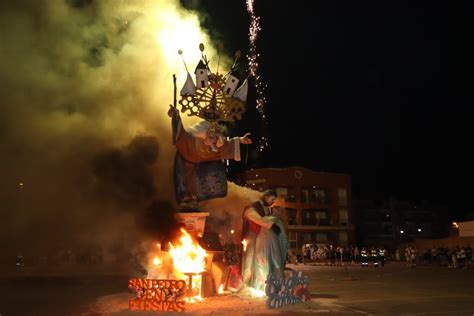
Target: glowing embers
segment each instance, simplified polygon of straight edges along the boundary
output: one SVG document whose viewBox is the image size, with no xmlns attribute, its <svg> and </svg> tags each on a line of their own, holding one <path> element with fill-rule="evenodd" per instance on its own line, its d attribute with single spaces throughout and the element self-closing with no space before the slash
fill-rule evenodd
<svg viewBox="0 0 474 316">
<path fill-rule="evenodd" d="M 266 295 L 265 291 L 256 289 L 251 287 L 249 289 L 251 297 L 252 296 L 258 298 L 262 298 L 266 296 Z"/>
<path fill-rule="evenodd" d="M 179 312 L 184 312 L 186 291 L 186 283 L 182 280 L 168 280 L 142 279 L 136 278 L 129 280 L 128 287 L 135 293 L 135 297 L 129 300 L 129 310 L 153 311 L 168 312 L 168 311 Z"/>
<path fill-rule="evenodd" d="M 218 294 L 224 294 L 224 284 L 220 284 L 220 285 L 218 289 Z"/>
</svg>

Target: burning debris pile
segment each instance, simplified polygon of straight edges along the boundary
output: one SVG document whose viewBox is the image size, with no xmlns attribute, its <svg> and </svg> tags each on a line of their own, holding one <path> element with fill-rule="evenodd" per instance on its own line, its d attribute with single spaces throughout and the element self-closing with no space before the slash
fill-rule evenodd
<svg viewBox="0 0 474 316">
<path fill-rule="evenodd" d="M 208 296 L 217 293 L 219 287 L 212 281 L 217 278 L 211 276 L 212 262 L 215 253 L 222 253 L 214 250 L 206 251 L 199 243 L 206 240 L 203 238 L 205 218 L 209 213 L 179 213 L 175 215 L 182 225 L 176 238 L 170 241 L 163 248 L 161 243 L 156 243 L 154 248 L 149 254 L 147 262 L 148 274 L 146 279 L 130 279 L 129 288 L 135 292 L 135 297 L 129 301 L 129 309 L 136 310 L 180 311 L 184 306 L 184 302 L 193 303 L 202 301 L 204 294 Z M 146 284 L 142 291 L 137 284 Z M 170 299 L 179 303 L 178 305 L 169 303 Z M 162 292 L 168 292 L 165 296 Z"/>
<path fill-rule="evenodd" d="M 169 242 L 167 251 L 163 250 L 160 243 L 156 243 L 156 250 L 151 253 L 148 268 L 148 275 L 146 279 L 140 279 L 134 278 L 129 281 L 129 288 L 135 293 L 135 297 L 129 301 L 129 309 L 134 310 L 177 311 L 184 311 L 184 302 L 193 303 L 202 300 L 202 275 L 206 270 L 206 260 L 208 256 L 206 252 L 192 236 L 183 227 L 180 230 L 181 235 L 177 242 Z"/>
</svg>

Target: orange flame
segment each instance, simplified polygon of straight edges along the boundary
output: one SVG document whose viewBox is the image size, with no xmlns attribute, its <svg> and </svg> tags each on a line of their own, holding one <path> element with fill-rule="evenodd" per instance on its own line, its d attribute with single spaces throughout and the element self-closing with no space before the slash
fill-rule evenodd
<svg viewBox="0 0 474 316">
<path fill-rule="evenodd" d="M 153 261 L 153 265 L 157 266 L 161 264 L 161 260 L 157 257 L 154 257 Z"/>
<path fill-rule="evenodd" d="M 196 242 L 192 238 L 185 229 L 181 228 L 182 235 L 179 240 L 178 244 L 176 246 L 171 243 L 169 243 L 170 248 L 169 253 L 173 263 L 174 271 L 176 278 L 183 279 L 187 281 L 192 279 L 192 287 L 189 291 L 187 301 L 191 303 L 198 301 L 202 301 L 201 293 L 202 277 L 200 274 L 205 271 L 206 255 L 206 251 Z"/>
<path fill-rule="evenodd" d="M 180 237 L 178 246 L 175 247 L 171 242 L 169 243 L 170 247 L 170 255 L 173 261 L 173 264 L 176 270 L 180 271 L 182 273 L 201 273 L 205 271 L 205 262 L 206 252 L 198 243 L 194 242 L 191 236 L 187 233 L 185 229 L 181 228 L 182 236 Z"/>
</svg>

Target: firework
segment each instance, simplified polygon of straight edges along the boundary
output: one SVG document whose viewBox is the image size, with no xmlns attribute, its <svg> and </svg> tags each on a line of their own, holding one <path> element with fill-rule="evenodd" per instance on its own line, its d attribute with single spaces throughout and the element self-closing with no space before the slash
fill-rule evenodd
<svg viewBox="0 0 474 316">
<path fill-rule="evenodd" d="M 258 34 L 261 29 L 259 22 L 260 22 L 260 17 L 256 16 L 254 10 L 254 0 L 246 0 L 247 10 L 250 16 L 251 21 L 249 29 L 249 53 L 247 56 L 249 68 L 249 73 L 255 78 L 256 92 L 256 108 L 261 116 L 264 127 L 266 127 L 266 116 L 264 110 L 266 103 L 265 92 L 266 86 L 263 82 L 262 79 L 258 73 L 258 65 L 259 67 L 258 59 L 259 55 L 257 51 L 256 41 L 258 37 Z M 262 152 L 268 145 L 268 139 L 264 136 L 262 136 L 259 142 L 259 150 Z"/>
</svg>

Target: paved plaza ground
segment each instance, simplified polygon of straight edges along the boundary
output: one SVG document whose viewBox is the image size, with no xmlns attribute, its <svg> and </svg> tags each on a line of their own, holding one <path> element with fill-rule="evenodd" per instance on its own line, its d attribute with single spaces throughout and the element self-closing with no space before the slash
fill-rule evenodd
<svg viewBox="0 0 474 316">
<path fill-rule="evenodd" d="M 454 269 L 443 267 L 421 266 L 411 269 L 397 263 L 391 263 L 382 268 L 363 268 L 356 266 L 341 267 L 301 265 L 288 267 L 302 272 L 310 277 L 309 291 L 312 297 L 311 301 L 274 310 L 266 309 L 264 299 L 254 299 L 237 294 L 208 298 L 202 303 L 186 306 L 186 314 L 229 315 L 240 314 L 259 314 L 302 315 L 314 314 L 329 315 L 474 315 L 474 270 Z M 63 272 L 54 276 L 40 276 L 31 272 L 11 271 L 0 278 L 0 316 L 21 315 L 79 315 L 86 316 L 109 315 L 156 315 L 157 313 L 127 311 L 127 300 L 133 295 L 126 290 L 128 277 L 124 276 L 116 276 L 108 270 L 107 276 L 92 275 L 85 269 L 80 275 L 68 276 Z"/>
<path fill-rule="evenodd" d="M 452 269 L 445 267 L 420 266 L 416 268 L 407 268 L 402 264 L 396 263 L 377 268 L 348 267 L 348 276 L 357 280 L 350 281 L 345 278 L 345 271 L 343 267 L 315 267 L 297 266 L 311 276 L 310 291 L 314 300 L 321 305 L 329 304 L 328 310 L 333 311 L 332 307 L 341 307 L 342 311 L 354 314 L 397 315 L 474 315 L 474 270 Z"/>
</svg>

